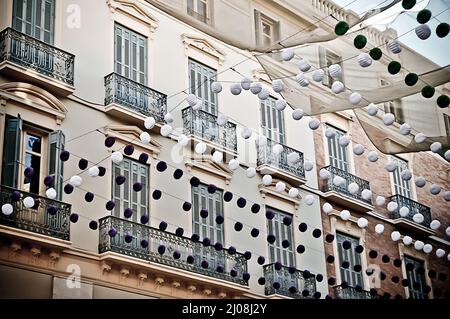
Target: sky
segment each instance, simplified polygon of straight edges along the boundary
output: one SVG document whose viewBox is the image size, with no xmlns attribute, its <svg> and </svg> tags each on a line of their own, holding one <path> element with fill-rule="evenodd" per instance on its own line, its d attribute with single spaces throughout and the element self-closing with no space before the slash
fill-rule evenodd
<svg viewBox="0 0 450 319">
<path fill-rule="evenodd" d="M 368 20 L 368 24 L 373 26 L 381 30 L 385 30 L 388 27 L 396 30 L 398 35 L 402 35 L 420 25 L 416 20 L 417 12 L 426 7 L 432 12 L 432 17 L 428 24 L 432 31 L 432 35 L 426 40 L 420 40 L 413 31 L 401 36 L 398 40 L 441 66 L 445 66 L 450 64 L 450 35 L 443 38 L 436 37 L 435 30 L 438 24 L 442 22 L 450 23 L 450 0 L 417 0 L 416 5 L 410 10 L 404 10 L 400 2 L 388 10 Z M 357 0 L 353 3 L 354 0 L 332 0 L 341 7 L 348 5 L 345 9 L 350 9 L 359 14 L 363 14 L 378 5 L 383 6 L 389 4 L 392 0 Z"/>
</svg>

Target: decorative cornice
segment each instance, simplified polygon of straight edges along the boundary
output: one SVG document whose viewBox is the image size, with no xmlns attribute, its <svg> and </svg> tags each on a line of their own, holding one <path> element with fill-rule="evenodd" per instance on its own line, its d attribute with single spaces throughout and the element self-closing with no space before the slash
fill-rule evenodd
<svg viewBox="0 0 450 319">
<path fill-rule="evenodd" d="M 220 65 L 222 65 L 225 59 L 225 52 L 220 49 L 209 41 L 204 38 L 198 37 L 193 35 L 181 34 L 182 40 L 185 46 L 185 51 L 187 56 L 189 47 L 193 47 L 217 59 Z"/>
<path fill-rule="evenodd" d="M 185 165 L 190 172 L 193 169 L 198 169 L 216 175 L 225 179 L 226 184 L 230 184 L 229 183 L 232 177 L 233 172 L 227 167 L 223 164 L 216 163 L 209 159 L 204 159 L 202 160 L 193 160 L 189 162 L 186 162 Z"/>
<path fill-rule="evenodd" d="M 153 138 L 151 139 L 149 144 L 145 144 L 140 141 L 140 134 L 145 131 L 136 126 L 118 125 L 107 125 L 104 130 L 106 135 L 115 137 L 123 142 L 127 143 L 131 143 L 139 146 L 150 151 L 155 158 L 160 153 L 162 145 Z"/>
</svg>

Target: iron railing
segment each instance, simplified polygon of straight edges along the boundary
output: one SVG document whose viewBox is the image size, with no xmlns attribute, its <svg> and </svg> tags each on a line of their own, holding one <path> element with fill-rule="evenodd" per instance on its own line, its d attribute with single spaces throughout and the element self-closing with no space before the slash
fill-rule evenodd
<svg viewBox="0 0 450 319">
<path fill-rule="evenodd" d="M 217 123 L 217 116 L 202 110 L 193 110 L 190 106 L 182 110 L 184 134 L 188 135 L 191 134 L 204 139 L 215 143 L 231 150 L 237 151 L 237 147 L 236 124 L 229 122 L 226 123 L 222 126 Z"/>
<path fill-rule="evenodd" d="M 324 192 L 335 191 L 346 196 L 359 200 L 368 204 L 371 204 L 371 199 L 362 199 L 361 192 L 365 189 L 370 190 L 370 182 L 365 180 L 346 171 L 330 165 L 323 168 L 327 170 L 331 173 L 331 176 L 325 184 L 324 183 L 323 190 Z M 351 183 L 355 183 L 359 186 L 359 190 L 354 194 L 350 193 L 347 186 Z M 345 182 L 338 186 L 333 183 L 334 176 L 339 176 L 343 178 Z"/>
<path fill-rule="evenodd" d="M 289 272 L 289 267 L 282 266 L 280 270 L 277 270 L 274 263 L 264 266 L 265 290 L 265 295 L 278 294 L 297 299 L 311 298 L 316 291 L 316 282 L 315 275 L 311 275 L 307 278 L 304 277 L 303 271 L 297 270 Z M 303 292 L 308 289 L 308 294 L 304 296 Z"/>
<path fill-rule="evenodd" d="M 349 286 L 344 287 L 340 285 L 334 287 L 334 292 L 336 300 L 337 299 L 378 299 L 379 295 L 372 294 L 368 291 Z"/>
<path fill-rule="evenodd" d="M 276 154 L 272 152 L 272 147 L 278 143 L 267 139 L 267 144 L 264 146 L 257 146 L 257 165 L 259 166 L 265 164 L 269 165 L 273 167 L 292 174 L 296 176 L 301 178 L 305 178 L 305 172 L 303 166 L 304 162 L 304 158 L 303 153 L 287 146 L 283 145 L 283 150 L 280 154 Z M 288 154 L 297 152 L 299 160 L 294 163 L 288 163 Z"/>
<path fill-rule="evenodd" d="M 74 86 L 74 64 L 75 56 L 46 43 L 11 28 L 5 28 L 0 34 L 0 62 L 6 61 L 10 61 L 20 66 L 30 69 L 71 86 Z"/>
<path fill-rule="evenodd" d="M 389 198 L 389 200 L 398 204 L 398 209 L 391 213 L 391 219 L 405 218 L 413 222 L 413 216 L 419 213 L 423 215 L 424 221 L 420 224 L 429 228 L 432 219 L 431 215 L 431 211 L 430 207 L 426 206 L 406 197 L 399 195 L 394 195 Z M 400 215 L 399 211 L 402 207 L 406 207 L 410 210 L 407 216 L 403 217 Z"/>
<path fill-rule="evenodd" d="M 125 77 L 113 72 L 105 77 L 105 105 L 115 103 L 147 116 L 153 116 L 158 121 L 163 121 L 165 115 L 167 111 L 167 97 L 166 95 L 148 87 Z"/>
<path fill-rule="evenodd" d="M 99 253 L 110 251 L 137 258 L 217 278 L 244 285 L 249 285 L 243 278 L 243 274 L 247 271 L 247 262 L 243 255 L 238 253 L 234 254 L 230 254 L 227 249 L 217 250 L 212 246 L 205 246 L 200 242 L 195 242 L 189 238 L 183 237 L 144 225 L 112 216 L 108 216 L 99 220 Z M 117 232 L 115 236 L 111 237 L 109 232 L 113 227 Z M 164 246 L 165 252 L 161 255 L 157 248 Z M 187 261 L 189 255 L 194 258 L 193 263 Z M 207 261 L 207 268 L 202 267 L 202 261 Z M 177 260 L 174 255 L 175 251 L 179 254 Z M 142 245 L 142 240 L 147 243 Z"/>
<path fill-rule="evenodd" d="M 13 207 L 13 213 L 9 215 L 0 214 L 0 224 L 33 232 L 65 240 L 69 240 L 70 236 L 70 224 L 69 220 L 71 209 L 71 205 L 66 203 L 33 194 L 5 186 L 0 186 L 0 206 L 9 202 Z M 23 203 L 23 199 L 29 196 L 35 200 L 35 206 L 31 208 L 26 208 Z M 19 199 L 13 197 L 20 193 Z M 50 208 L 54 214 L 49 213 Z"/>
</svg>

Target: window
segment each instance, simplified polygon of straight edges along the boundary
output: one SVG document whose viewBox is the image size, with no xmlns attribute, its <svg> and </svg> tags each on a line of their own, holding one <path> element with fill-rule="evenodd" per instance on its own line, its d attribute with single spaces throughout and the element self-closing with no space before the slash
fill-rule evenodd
<svg viewBox="0 0 450 319">
<path fill-rule="evenodd" d="M 343 77 L 341 74 L 341 78 L 334 79 L 330 76 L 328 71 L 328 67 L 333 64 L 338 64 L 342 67 L 343 67 L 342 62 L 342 58 L 338 55 L 323 47 L 319 47 L 319 64 L 320 68 L 324 71 L 324 77 L 322 83 L 324 85 L 330 88 L 331 88 L 332 85 L 334 81 L 338 80 L 342 82 L 345 82 L 343 81 Z"/>
<path fill-rule="evenodd" d="M 444 120 L 445 129 L 446 133 L 447 136 L 450 137 L 450 116 L 446 114 L 443 114 Z"/>
<path fill-rule="evenodd" d="M 211 90 L 211 85 L 214 81 L 216 77 L 216 70 L 208 67 L 196 61 L 189 59 L 189 73 L 190 93 L 194 94 L 203 101 L 203 110 L 214 115 L 217 115 L 217 94 L 214 94 Z"/>
<path fill-rule="evenodd" d="M 361 259 L 360 254 L 356 253 L 355 249 L 359 244 L 359 239 L 339 232 L 336 234 L 338 253 L 338 259 L 340 270 L 341 282 L 346 281 L 350 287 L 355 287 L 358 285 L 364 288 L 362 273 L 354 270 L 354 267 L 357 265 L 361 266 Z M 349 249 L 345 249 L 342 244 L 346 241 L 350 242 L 351 246 Z M 344 262 L 348 262 L 348 267 L 343 267 Z"/>
<path fill-rule="evenodd" d="M 124 213 L 125 209 L 130 208 L 133 210 L 133 214 L 130 220 L 137 222 L 141 216 L 148 213 L 149 172 L 149 168 L 148 166 L 128 158 L 124 158 L 120 164 L 113 164 L 112 185 L 112 196 L 115 202 L 114 215 L 115 217 L 124 218 Z M 119 186 L 115 181 L 117 176 L 121 175 L 125 177 L 125 183 Z M 141 191 L 137 192 L 133 190 L 133 185 L 136 183 L 141 183 L 143 187 Z"/>
<path fill-rule="evenodd" d="M 401 177 L 401 173 L 405 170 L 408 169 L 408 162 L 404 160 L 397 157 L 392 156 L 391 159 L 397 163 L 397 168 L 392 174 L 393 179 L 392 179 L 394 187 L 394 193 L 408 198 L 411 198 L 411 190 L 410 181 L 403 180 Z"/>
<path fill-rule="evenodd" d="M 395 115 L 396 121 L 397 122 L 401 124 L 404 123 L 404 119 L 403 110 L 401 104 L 401 99 L 396 99 L 398 100 L 385 102 L 383 104 L 385 113 L 391 113 Z M 381 79 L 380 82 L 381 86 L 389 86 L 390 82 L 384 79 Z"/>
<path fill-rule="evenodd" d="M 266 47 L 271 45 L 274 42 L 278 41 L 280 37 L 279 34 L 280 24 L 276 21 L 263 14 L 259 11 L 255 10 L 255 31 L 256 41 L 257 45 L 261 45 Z"/>
<path fill-rule="evenodd" d="M 347 172 L 349 171 L 348 155 L 348 151 L 347 147 L 344 147 L 339 144 L 339 139 L 346 134 L 342 131 L 327 124 L 327 128 L 331 128 L 335 133 L 333 138 L 327 138 L 329 158 L 329 164 L 332 166 L 340 169 Z"/>
<path fill-rule="evenodd" d="M 26 34 L 44 42 L 49 44 L 53 44 L 54 38 L 54 22 L 55 0 L 14 0 L 13 7 L 13 28 L 18 31 Z"/>
<path fill-rule="evenodd" d="M 62 200 L 63 170 L 63 163 L 59 157 L 60 152 L 64 149 L 64 143 L 65 139 L 64 134 L 60 131 L 49 132 L 22 121 L 20 117 L 13 117 L 7 116 L 5 123 L 5 139 L 3 150 L 2 185 L 3 185 L 35 194 L 42 194 L 44 191 L 42 181 L 47 174 L 54 177 L 54 187 L 57 193 L 57 200 Z M 24 173 L 27 167 L 33 168 L 33 173 L 31 177 L 26 177 Z"/>
<path fill-rule="evenodd" d="M 213 246 L 217 241 L 224 245 L 224 230 L 223 223 L 221 224 L 216 223 L 216 217 L 220 215 L 223 216 L 223 190 L 218 190 L 213 194 L 209 193 L 206 185 L 201 184 L 197 187 L 192 187 L 192 199 L 193 233 L 198 234 L 201 239 L 209 238 Z M 202 260 L 207 260 L 209 264 L 215 268 L 220 265 L 224 266 L 225 261 L 222 254 L 214 254 L 210 248 L 201 246 L 196 246 L 197 251 L 195 255 L 197 264 L 200 264 Z M 207 218 L 202 218 L 200 215 L 200 211 L 205 208 L 208 212 Z"/>
<path fill-rule="evenodd" d="M 285 143 L 284 117 L 283 112 L 276 109 L 275 106 L 276 100 L 270 96 L 267 100 L 261 100 L 260 104 L 261 108 L 261 113 L 262 127 L 264 131 L 264 135 L 268 138 L 276 142 L 283 144 Z"/>
<path fill-rule="evenodd" d="M 427 294 L 423 291 L 426 284 L 424 273 L 425 273 L 424 265 L 423 261 L 418 260 L 411 257 L 404 256 L 404 261 L 405 265 L 412 264 L 414 269 L 406 271 L 407 277 L 409 283 L 408 287 L 409 293 L 409 297 L 413 299 L 427 299 Z"/>
<path fill-rule="evenodd" d="M 191 16 L 202 22 L 207 23 L 209 20 L 209 11 L 208 0 L 187 0 L 187 13 Z"/>
<path fill-rule="evenodd" d="M 115 72 L 127 78 L 144 85 L 147 85 L 147 38 L 140 35 L 118 24 L 115 24 Z"/>
</svg>

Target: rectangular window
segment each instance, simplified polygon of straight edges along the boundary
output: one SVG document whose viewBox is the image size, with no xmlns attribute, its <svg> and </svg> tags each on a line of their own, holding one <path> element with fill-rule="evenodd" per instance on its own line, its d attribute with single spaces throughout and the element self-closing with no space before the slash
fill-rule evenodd
<svg viewBox="0 0 450 319">
<path fill-rule="evenodd" d="M 32 176 L 28 177 L 23 174 L 23 190 L 35 194 L 39 194 L 39 187 L 41 174 L 42 156 L 42 147 L 43 137 L 33 132 L 28 131 L 24 131 L 24 147 L 23 162 L 24 164 L 23 169 L 32 168 L 33 172 Z"/>
<path fill-rule="evenodd" d="M 285 144 L 285 133 L 283 112 L 276 109 L 275 106 L 276 100 L 271 97 L 265 100 L 261 100 L 260 104 L 261 108 L 261 117 L 262 127 L 264 131 L 264 135 L 268 138 L 278 143 Z"/>
<path fill-rule="evenodd" d="M 333 129 L 335 133 L 333 138 L 327 138 L 327 142 L 329 157 L 329 164 L 334 167 L 338 168 L 347 172 L 349 171 L 348 154 L 348 146 L 344 147 L 339 144 L 339 139 L 346 134 L 342 131 L 327 124 L 327 128 Z"/>
<path fill-rule="evenodd" d="M 403 180 L 401 177 L 401 173 L 405 170 L 408 169 L 408 162 L 404 160 L 394 156 L 390 158 L 397 163 L 397 169 L 392 173 L 392 179 L 394 187 L 394 191 L 396 195 L 401 195 L 405 197 L 410 198 L 412 197 L 411 192 L 411 186 L 410 181 Z"/>
<path fill-rule="evenodd" d="M 450 116 L 446 114 L 443 114 L 444 120 L 445 129 L 446 133 L 447 136 L 450 137 Z"/>
<path fill-rule="evenodd" d="M 359 244 L 359 239 L 342 233 L 337 232 L 336 236 L 338 252 L 338 261 L 340 269 L 341 278 L 341 282 L 347 282 L 350 287 L 354 287 L 357 285 L 364 287 L 362 273 L 354 270 L 355 265 L 361 265 L 361 259 L 360 254 L 356 253 L 355 249 Z M 351 246 L 349 249 L 345 249 L 343 245 L 345 241 L 349 242 Z M 349 267 L 343 267 L 343 265 L 347 266 L 347 262 Z"/>
<path fill-rule="evenodd" d="M 280 23 L 270 18 L 259 11 L 255 9 L 254 13 L 255 23 L 255 33 L 256 41 L 257 45 L 268 47 L 273 43 L 279 40 L 280 36 L 279 37 L 280 27 Z"/>
<path fill-rule="evenodd" d="M 214 194 L 209 193 L 207 189 L 207 185 L 201 184 L 197 187 L 192 187 L 192 214 L 193 218 L 192 222 L 193 226 L 193 233 L 198 234 L 201 240 L 208 237 L 213 245 L 218 242 L 224 245 L 224 226 L 215 222 L 217 216 L 223 216 L 223 190 L 216 190 Z M 210 266 L 214 266 L 213 270 L 219 265 L 224 266 L 225 261 L 222 255 L 214 253 L 211 249 L 200 246 L 196 246 L 196 263 L 200 264 L 202 260 L 207 260 Z M 200 217 L 200 211 L 205 208 L 208 212 L 208 216 L 205 218 Z"/>
<path fill-rule="evenodd" d="M 409 297 L 413 299 L 427 299 L 427 295 L 424 291 L 424 286 L 425 288 L 426 282 L 424 272 L 424 262 L 408 256 L 404 256 L 404 261 L 405 265 L 411 264 L 414 266 L 412 270 L 406 270 L 408 282 L 409 282 L 408 291 L 409 289 Z"/>
<path fill-rule="evenodd" d="M 215 80 L 217 71 L 194 60 L 189 59 L 189 77 L 190 93 L 194 94 L 203 101 L 202 109 L 207 112 L 216 115 L 218 111 L 217 106 L 217 94 L 213 93 L 211 89 L 211 85 Z"/>
<path fill-rule="evenodd" d="M 338 55 L 323 47 L 319 47 L 319 64 L 320 68 L 324 71 L 324 77 L 322 83 L 324 85 L 330 88 L 331 88 L 333 82 L 338 80 L 339 81 L 344 82 L 343 80 L 343 76 L 340 77 L 335 79 L 330 76 L 329 74 L 328 67 L 333 64 L 339 64 L 343 69 L 342 61 L 342 57 Z"/>
<path fill-rule="evenodd" d="M 384 109 L 385 113 L 392 113 L 395 117 L 397 123 L 403 124 L 404 122 L 404 116 L 401 101 L 401 99 L 396 99 L 398 100 L 393 100 L 385 102 L 383 104 Z M 384 79 L 381 79 L 380 82 L 381 86 L 389 86 L 390 82 Z"/>
<path fill-rule="evenodd" d="M 147 85 L 147 38 L 136 33 L 118 24 L 115 24 L 115 64 L 115 72 L 129 79 L 144 85 Z"/>
<path fill-rule="evenodd" d="M 135 222 L 139 221 L 141 216 L 145 214 L 149 214 L 148 208 L 149 178 L 149 167 L 134 160 L 125 157 L 120 164 L 113 164 L 112 183 L 112 197 L 115 203 L 114 216 L 121 218 L 124 218 L 124 213 L 125 209 L 129 208 L 133 210 L 133 216 L 129 219 Z M 118 185 L 115 180 L 118 175 L 124 176 L 125 180 L 124 184 Z M 133 185 L 136 183 L 142 183 L 142 190 L 138 192 L 133 190 Z"/>
<path fill-rule="evenodd" d="M 187 0 L 187 13 L 191 16 L 202 22 L 207 23 L 209 22 L 209 5 L 208 0 Z"/>
<path fill-rule="evenodd" d="M 54 24 L 55 4 L 55 0 L 14 0 L 13 7 L 13 23 L 12 25 L 13 29 L 26 34 L 44 42 L 52 45 L 54 40 Z"/>
<path fill-rule="evenodd" d="M 286 217 L 292 218 L 292 215 L 283 212 L 267 206 L 267 211 L 272 211 L 274 214 L 274 218 L 270 220 L 267 220 L 267 226 L 268 234 L 274 235 L 276 240 L 273 244 L 269 244 L 269 255 L 271 263 L 279 262 L 286 266 L 295 266 L 295 257 L 292 246 L 294 246 L 293 237 L 292 224 L 288 226 L 283 223 L 283 219 Z M 290 245 L 286 248 L 283 247 L 283 241 L 287 241 Z"/>
</svg>

